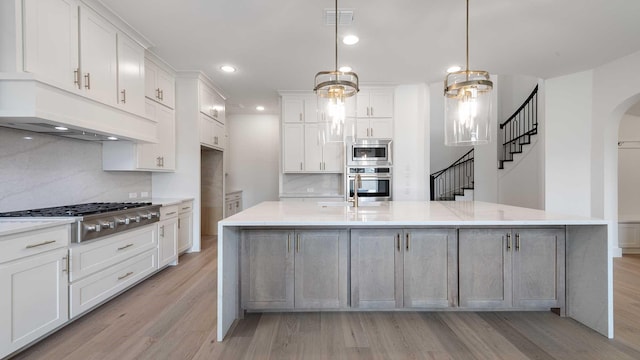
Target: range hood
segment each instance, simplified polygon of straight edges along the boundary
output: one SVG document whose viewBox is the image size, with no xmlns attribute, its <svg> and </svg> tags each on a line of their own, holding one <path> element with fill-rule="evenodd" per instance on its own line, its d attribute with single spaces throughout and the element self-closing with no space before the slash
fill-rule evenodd
<svg viewBox="0 0 640 360">
<path fill-rule="evenodd" d="M 21 123 L 5 122 L 0 124 L 0 126 L 44 134 L 59 136 L 80 140 L 91 141 L 107 141 L 118 140 L 118 138 L 113 136 L 101 134 L 70 128 L 67 126 L 61 126 L 45 123 L 27 123 L 29 122 Z"/>
</svg>

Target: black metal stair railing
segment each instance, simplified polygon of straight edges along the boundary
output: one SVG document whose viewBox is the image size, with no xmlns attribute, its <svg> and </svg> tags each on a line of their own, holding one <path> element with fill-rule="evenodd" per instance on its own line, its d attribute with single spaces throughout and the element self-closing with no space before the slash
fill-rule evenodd
<svg viewBox="0 0 640 360">
<path fill-rule="evenodd" d="M 529 96 L 519 108 L 515 111 L 513 115 L 500 125 L 501 138 L 503 139 L 502 151 L 500 153 L 500 158 L 498 168 L 503 170 L 505 162 L 513 161 L 513 154 L 522 153 L 522 146 L 531 143 L 531 136 L 537 134 L 538 123 L 537 98 L 538 87 L 537 85 Z"/>
<path fill-rule="evenodd" d="M 430 198 L 432 201 L 455 200 L 455 195 L 464 195 L 464 189 L 474 189 L 474 150 L 473 148 L 445 169 L 430 174 L 430 184 L 431 194 Z"/>
</svg>

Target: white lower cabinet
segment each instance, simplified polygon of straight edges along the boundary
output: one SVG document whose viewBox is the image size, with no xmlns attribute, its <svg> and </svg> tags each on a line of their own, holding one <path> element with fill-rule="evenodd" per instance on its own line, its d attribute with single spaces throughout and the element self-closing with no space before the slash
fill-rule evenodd
<svg viewBox="0 0 640 360">
<path fill-rule="evenodd" d="M 183 201 L 180 205 L 178 221 L 178 253 L 181 254 L 185 252 L 190 249 L 193 244 L 193 200 L 189 200 L 187 201 Z"/>
<path fill-rule="evenodd" d="M 175 265 L 177 264 L 178 254 L 178 219 L 179 205 L 174 205 L 172 206 L 163 206 L 160 210 L 160 220 L 158 223 L 158 267 L 161 268 L 170 264 Z"/>
<path fill-rule="evenodd" d="M 1 237 L 0 244 L 6 257 L 0 259 L 0 336 L 0 359 L 64 324 L 69 318 L 67 246 L 70 238 L 69 225 Z"/>
<path fill-rule="evenodd" d="M 242 191 L 237 191 L 233 192 L 225 194 L 225 217 L 228 217 L 234 215 L 242 210 L 243 206 L 242 201 Z"/>
<path fill-rule="evenodd" d="M 351 306 L 358 308 L 398 308 L 405 307 L 418 308 L 422 307 L 427 308 L 455 306 L 457 302 L 457 278 L 456 237 L 455 230 L 441 229 L 356 229 L 351 231 Z"/>
<path fill-rule="evenodd" d="M 538 308 L 564 308 L 565 269 L 565 236 L 564 229 L 546 228 L 548 229 L 460 229 L 459 234 L 459 288 L 460 306 L 467 308 L 513 308 L 517 309 Z"/>
<path fill-rule="evenodd" d="M 348 249 L 347 232 L 343 230 L 246 230 L 242 232 L 241 262 L 242 270 L 242 286 L 241 295 L 243 308 L 251 310 L 270 309 L 341 308 L 347 306 L 347 257 Z"/>
<path fill-rule="evenodd" d="M 71 270 L 69 274 L 70 282 L 69 290 L 70 298 L 70 317 L 73 318 L 97 306 L 158 270 L 158 245 L 157 224 L 152 224 L 103 239 L 85 244 L 75 244 L 69 248 Z"/>
</svg>

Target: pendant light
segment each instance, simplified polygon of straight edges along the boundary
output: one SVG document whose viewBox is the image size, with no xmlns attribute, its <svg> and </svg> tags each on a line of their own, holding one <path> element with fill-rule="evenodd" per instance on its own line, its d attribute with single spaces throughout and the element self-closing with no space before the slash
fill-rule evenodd
<svg viewBox="0 0 640 360">
<path fill-rule="evenodd" d="M 469 0 L 466 0 L 466 70 L 449 73 L 445 79 L 445 145 L 454 146 L 464 146 L 485 144 L 491 141 L 491 93 L 493 84 L 487 71 L 477 70 L 469 70 Z"/>
<path fill-rule="evenodd" d="M 318 72 L 315 77 L 314 88 L 317 98 L 317 107 L 319 115 L 319 119 L 324 122 L 325 127 L 322 136 L 322 142 L 335 142 L 344 141 L 346 115 L 347 109 L 355 109 L 356 95 L 359 90 L 359 81 L 356 73 L 349 71 L 347 72 L 339 71 L 338 66 L 338 0 L 335 0 L 335 70 Z"/>
</svg>

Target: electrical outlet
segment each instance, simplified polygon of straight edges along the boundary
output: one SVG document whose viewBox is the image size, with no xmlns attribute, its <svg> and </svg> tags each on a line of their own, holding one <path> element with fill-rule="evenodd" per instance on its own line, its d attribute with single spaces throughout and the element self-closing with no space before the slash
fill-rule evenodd
<svg viewBox="0 0 640 360">
<path fill-rule="evenodd" d="M 314 188 L 307 188 L 307 192 L 309 193 L 313 193 L 314 192 Z"/>
<path fill-rule="evenodd" d="M 142 198 L 146 198 L 149 197 L 149 193 L 147 192 L 141 192 L 141 194 L 140 194 Z"/>
<path fill-rule="evenodd" d="M 131 192 L 133 193 L 129 193 L 129 199 L 133 199 L 138 197 L 137 193 L 135 192 Z"/>
</svg>

